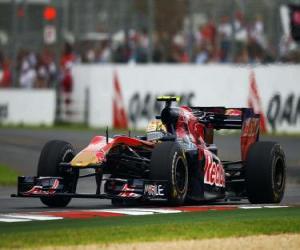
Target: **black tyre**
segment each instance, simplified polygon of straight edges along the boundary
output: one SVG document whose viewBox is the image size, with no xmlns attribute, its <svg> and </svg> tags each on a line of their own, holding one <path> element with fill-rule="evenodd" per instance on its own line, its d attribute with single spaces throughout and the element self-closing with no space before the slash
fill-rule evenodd
<svg viewBox="0 0 300 250">
<path fill-rule="evenodd" d="M 41 152 L 38 164 L 37 176 L 45 176 L 62 177 L 65 179 L 64 192 L 75 192 L 77 182 L 78 172 L 66 173 L 60 171 L 59 167 L 59 163 L 64 162 L 69 162 L 75 157 L 75 152 L 71 144 L 68 143 L 68 142 L 56 140 L 53 140 L 46 143 Z M 40 199 L 42 203 L 50 207 L 64 207 L 68 205 L 71 200 L 71 197 L 41 197 Z"/>
<path fill-rule="evenodd" d="M 184 203 L 187 194 L 188 186 L 188 168 L 186 159 L 184 153 L 177 142 L 162 142 L 155 147 L 152 153 L 151 160 L 150 175 L 150 179 L 155 180 L 168 180 L 168 188 L 167 193 L 169 202 L 174 205 L 179 205 Z"/>
<path fill-rule="evenodd" d="M 280 145 L 274 142 L 257 142 L 250 146 L 248 155 L 246 161 L 246 187 L 248 196 L 248 200 L 252 203 L 278 203 L 282 200 L 284 193 L 285 188 L 286 170 L 285 155 Z"/>
</svg>

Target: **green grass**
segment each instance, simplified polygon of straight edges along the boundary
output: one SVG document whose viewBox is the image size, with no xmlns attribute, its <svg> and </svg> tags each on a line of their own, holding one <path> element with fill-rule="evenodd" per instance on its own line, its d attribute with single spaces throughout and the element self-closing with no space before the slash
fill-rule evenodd
<svg viewBox="0 0 300 250">
<path fill-rule="evenodd" d="M 22 130 L 43 131 L 65 131 L 84 132 L 94 132 L 98 134 L 99 135 L 105 135 L 106 131 L 106 128 L 102 127 L 96 128 L 88 127 L 87 125 L 80 123 L 59 123 L 52 126 L 39 125 L 35 125 L 13 124 L 0 124 L 0 129 L 15 129 Z M 118 134 L 127 135 L 129 134 L 129 130 L 121 129 L 115 129 L 108 127 L 109 136 L 115 135 Z M 132 136 L 140 135 L 144 135 L 146 131 L 139 129 L 130 129 L 130 132 Z"/>
<path fill-rule="evenodd" d="M 20 123 L 22 124 L 0 124 L 0 128 L 7 129 L 23 129 L 42 130 L 73 130 L 84 131 L 88 131 L 101 130 L 99 131 L 105 132 L 105 128 L 91 128 L 86 125 L 82 123 L 58 123 L 52 126 L 42 125 L 44 124 L 38 125 L 32 125 L 24 124 Z"/>
<path fill-rule="evenodd" d="M 16 185 L 17 183 L 18 172 L 17 172 L 9 167 L 5 165 L 1 165 L 0 163 L 0 186 L 5 186 Z"/>
<path fill-rule="evenodd" d="M 150 241 L 183 240 L 238 236 L 245 236 L 263 234 L 296 233 L 300 233 L 300 208 L 278 208 L 276 209 L 238 210 L 230 211 L 217 211 L 171 214 L 165 214 L 145 216 L 135 216 L 73 220 L 67 219 L 59 221 L 10 223 L 0 223 L 0 247 L 6 248 L 31 247 L 67 245 L 121 243 L 129 242 Z"/>
<path fill-rule="evenodd" d="M 52 126 L 40 125 L 10 124 L 0 124 L 0 129 L 18 129 L 43 130 L 63 130 L 82 131 L 97 131 L 102 134 L 104 134 L 106 130 L 106 127 L 90 127 L 85 124 L 81 123 L 70 123 L 64 122 L 66 123 L 56 123 L 56 124 Z M 128 134 L 128 130 L 122 129 L 114 129 L 109 127 L 109 132 L 124 134 Z M 132 132 L 140 134 L 142 132 L 144 132 L 144 130 L 131 130 Z"/>
</svg>

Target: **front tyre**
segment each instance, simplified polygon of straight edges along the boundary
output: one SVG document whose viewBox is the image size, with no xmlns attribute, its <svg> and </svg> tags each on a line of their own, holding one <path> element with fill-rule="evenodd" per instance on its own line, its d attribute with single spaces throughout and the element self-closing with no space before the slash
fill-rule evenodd
<svg viewBox="0 0 300 250">
<path fill-rule="evenodd" d="M 78 172 L 76 170 L 71 173 L 65 173 L 61 171 L 59 167 L 59 163 L 64 162 L 70 162 L 74 158 L 75 154 L 74 149 L 70 143 L 63 141 L 57 140 L 53 140 L 46 143 L 41 152 L 38 164 L 37 176 L 62 177 L 65 179 L 64 192 L 75 192 L 77 182 Z M 41 197 L 40 199 L 42 203 L 50 207 L 64 207 L 68 205 L 71 200 L 71 197 Z"/>
<path fill-rule="evenodd" d="M 256 142 L 250 147 L 246 161 L 246 187 L 248 196 L 248 200 L 252 203 L 278 203 L 282 200 L 284 193 L 285 187 L 286 173 L 286 169 L 285 156 L 284 152 L 279 144 L 274 142 Z"/>
<path fill-rule="evenodd" d="M 169 202 L 174 205 L 179 205 L 183 204 L 186 198 L 188 186 L 188 167 L 184 152 L 183 152 L 178 143 L 168 141 L 170 142 L 164 142 L 157 144 L 152 153 L 151 160 L 150 172 L 150 176 L 149 176 L 151 180 L 167 180 L 168 182 L 167 194 Z"/>
</svg>

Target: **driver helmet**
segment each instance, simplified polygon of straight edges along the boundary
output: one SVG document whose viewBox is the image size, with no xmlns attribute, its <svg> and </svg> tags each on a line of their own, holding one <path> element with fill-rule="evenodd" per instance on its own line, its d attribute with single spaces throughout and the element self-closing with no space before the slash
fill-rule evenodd
<svg viewBox="0 0 300 250">
<path fill-rule="evenodd" d="M 163 137 L 167 132 L 165 125 L 163 124 L 161 120 L 160 120 L 154 119 L 156 120 L 151 120 L 148 125 L 146 131 L 147 135 L 147 139 L 150 140 L 157 140 Z"/>
</svg>

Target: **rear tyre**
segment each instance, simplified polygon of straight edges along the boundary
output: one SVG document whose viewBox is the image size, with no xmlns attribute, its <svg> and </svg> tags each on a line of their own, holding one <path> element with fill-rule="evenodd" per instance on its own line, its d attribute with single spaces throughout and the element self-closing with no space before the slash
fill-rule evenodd
<svg viewBox="0 0 300 250">
<path fill-rule="evenodd" d="M 46 143 L 41 152 L 38 164 L 37 176 L 63 177 L 65 181 L 64 186 L 64 192 L 75 192 L 77 182 L 78 172 L 76 169 L 72 174 L 67 174 L 61 171 L 60 172 L 59 163 L 64 162 L 69 162 L 75 157 L 75 152 L 71 144 L 68 143 L 68 142 L 56 140 L 53 140 Z M 64 207 L 68 205 L 71 200 L 71 197 L 41 197 L 40 199 L 42 203 L 50 207 Z"/>
<path fill-rule="evenodd" d="M 184 153 L 177 142 L 163 142 L 157 145 L 154 149 L 151 157 L 150 176 L 149 176 L 151 180 L 167 180 L 168 182 L 167 194 L 169 203 L 173 205 L 178 205 L 183 204 L 186 198 L 188 187 L 188 169 L 187 162 Z"/>
<path fill-rule="evenodd" d="M 284 193 L 285 188 L 286 170 L 285 155 L 280 145 L 274 142 L 256 142 L 250 147 L 246 161 L 246 187 L 248 196 L 248 200 L 252 203 L 278 203 L 282 200 Z"/>
</svg>

